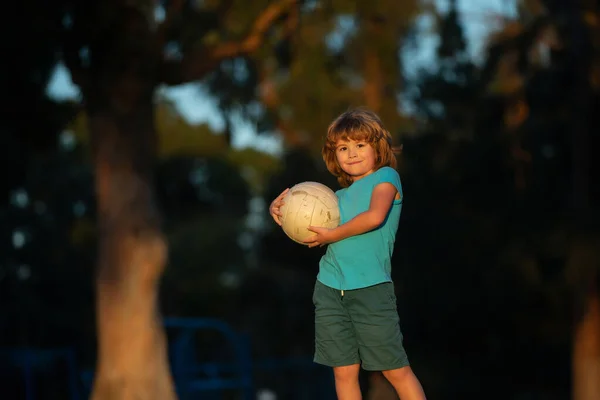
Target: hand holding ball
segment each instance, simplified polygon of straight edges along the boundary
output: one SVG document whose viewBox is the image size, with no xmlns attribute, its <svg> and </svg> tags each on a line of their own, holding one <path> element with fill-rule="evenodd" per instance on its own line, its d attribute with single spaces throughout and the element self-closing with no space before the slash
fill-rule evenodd
<svg viewBox="0 0 600 400">
<path fill-rule="evenodd" d="M 340 215 L 337 197 L 333 191 L 325 185 L 315 182 L 302 182 L 292 187 L 287 193 L 283 199 L 284 204 L 280 207 L 282 228 L 286 235 L 296 242 L 305 245 L 304 240 L 314 235 L 314 232 L 308 231 L 309 226 L 321 227 L 331 229 L 337 227 L 340 222 Z"/>
</svg>

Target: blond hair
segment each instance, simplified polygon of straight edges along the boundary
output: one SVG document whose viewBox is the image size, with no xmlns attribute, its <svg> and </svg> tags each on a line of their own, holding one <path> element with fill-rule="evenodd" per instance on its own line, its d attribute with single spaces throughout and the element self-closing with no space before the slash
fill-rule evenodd
<svg viewBox="0 0 600 400">
<path fill-rule="evenodd" d="M 385 166 L 396 168 L 397 164 L 395 153 L 399 153 L 401 148 L 395 148 L 392 144 L 392 137 L 390 133 L 384 126 L 380 118 L 373 112 L 367 109 L 361 108 L 357 108 L 345 112 L 339 116 L 329 125 L 322 151 L 322 156 L 328 170 L 335 176 L 342 187 L 347 187 L 351 185 L 353 181 L 351 176 L 344 171 L 338 163 L 335 151 L 338 140 L 366 141 L 376 152 L 375 170 Z"/>
</svg>

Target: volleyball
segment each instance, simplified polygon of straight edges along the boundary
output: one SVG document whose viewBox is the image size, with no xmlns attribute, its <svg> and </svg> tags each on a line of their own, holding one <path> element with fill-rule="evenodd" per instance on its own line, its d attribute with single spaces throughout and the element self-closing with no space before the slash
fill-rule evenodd
<svg viewBox="0 0 600 400">
<path fill-rule="evenodd" d="M 337 197 L 333 191 L 325 185 L 315 182 L 302 182 L 292 187 L 283 199 L 284 203 L 280 209 L 283 214 L 281 218 L 283 230 L 288 237 L 298 243 L 305 245 L 302 241 L 316 234 L 308 230 L 308 226 L 322 227 L 331 229 L 337 227 L 340 222 L 340 215 Z"/>
</svg>

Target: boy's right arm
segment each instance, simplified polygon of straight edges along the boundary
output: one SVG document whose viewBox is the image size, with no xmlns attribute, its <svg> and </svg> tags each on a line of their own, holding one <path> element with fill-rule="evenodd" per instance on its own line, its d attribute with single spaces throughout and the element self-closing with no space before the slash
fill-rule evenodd
<svg viewBox="0 0 600 400">
<path fill-rule="evenodd" d="M 287 188 L 275 199 L 271 203 L 269 208 L 269 212 L 272 217 L 276 223 L 280 226 L 282 225 L 281 218 L 283 215 L 280 210 L 280 208 L 284 203 L 283 199 L 288 192 L 290 188 Z"/>
</svg>

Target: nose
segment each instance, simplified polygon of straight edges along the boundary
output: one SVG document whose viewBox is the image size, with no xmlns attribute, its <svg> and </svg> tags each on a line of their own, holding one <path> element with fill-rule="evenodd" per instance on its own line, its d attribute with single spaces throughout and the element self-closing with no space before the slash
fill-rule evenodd
<svg viewBox="0 0 600 400">
<path fill-rule="evenodd" d="M 353 147 L 349 147 L 348 152 L 349 157 L 355 157 L 357 154 L 357 152 L 355 148 Z"/>
</svg>

